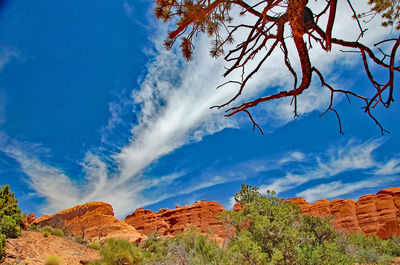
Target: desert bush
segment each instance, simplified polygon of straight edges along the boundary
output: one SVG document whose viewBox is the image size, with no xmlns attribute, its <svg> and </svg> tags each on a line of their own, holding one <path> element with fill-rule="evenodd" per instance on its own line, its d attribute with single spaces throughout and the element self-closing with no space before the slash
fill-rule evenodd
<svg viewBox="0 0 400 265">
<path fill-rule="evenodd" d="M 2 261 L 4 256 L 5 256 L 6 240 L 6 235 L 2 234 L 0 234 L 0 262 Z"/>
<path fill-rule="evenodd" d="M 47 237 L 51 234 L 52 235 L 58 236 L 60 237 L 64 237 L 64 233 L 62 229 L 58 228 L 54 228 L 50 226 L 45 226 L 41 228 L 41 230 L 44 236 Z"/>
<path fill-rule="evenodd" d="M 62 259 L 59 257 L 55 255 L 50 255 L 52 256 L 48 256 L 45 260 L 45 264 L 48 265 L 59 265 L 63 264 Z"/>
<path fill-rule="evenodd" d="M 198 229 L 190 227 L 184 232 L 180 232 L 173 238 L 162 238 L 156 234 L 150 235 L 148 239 L 140 245 L 143 250 L 144 258 L 143 264 L 191 264 L 195 265 L 222 264 L 226 253 L 213 241 L 207 240 L 206 236 L 202 235 Z"/>
<path fill-rule="evenodd" d="M 52 234 L 56 236 L 63 237 L 64 237 L 64 231 L 62 229 L 58 228 L 56 229 L 54 229 Z"/>
<path fill-rule="evenodd" d="M 88 245 L 90 248 L 99 250 L 101 247 L 101 245 L 99 241 L 93 241 L 88 244 Z"/>
<path fill-rule="evenodd" d="M 17 221 L 11 216 L 4 215 L 0 222 L 0 226 L 3 234 L 5 234 L 7 238 L 15 238 L 19 236 L 21 232 L 19 225 L 17 225 Z"/>
<path fill-rule="evenodd" d="M 41 229 L 41 227 L 39 225 L 35 224 L 31 224 L 28 229 L 30 231 L 40 231 Z"/>
<path fill-rule="evenodd" d="M 237 232 L 231 240 L 227 248 L 227 252 L 233 264 L 338 264 L 352 264 L 353 257 L 345 254 L 342 247 L 336 242 L 337 232 L 331 228 L 329 221 L 319 217 L 314 217 L 303 215 L 298 206 L 287 201 L 276 197 L 273 191 L 268 191 L 266 196 L 261 195 L 256 188 L 247 185 L 243 185 L 241 191 L 235 195 L 235 199 L 243 204 L 243 209 L 238 212 L 224 212 L 221 219 L 230 226 Z"/>
<path fill-rule="evenodd" d="M 356 262 L 360 263 L 369 264 L 389 264 L 391 259 L 394 257 L 399 256 L 400 252 L 400 238 L 396 237 L 389 239 L 385 240 L 381 239 L 375 234 L 369 236 L 359 233 L 354 234 L 350 234 L 346 236 L 346 240 L 344 241 L 346 252 L 354 257 Z"/>
<path fill-rule="evenodd" d="M 77 236 L 73 237 L 73 239 L 76 243 L 84 245 L 88 245 L 88 241 L 80 236 Z"/>
<path fill-rule="evenodd" d="M 386 240 L 385 248 L 388 254 L 395 257 L 400 257 L 400 237 L 398 236 L 394 236 L 392 239 L 388 240 Z"/>
<path fill-rule="evenodd" d="M 133 244 L 126 240 L 121 239 L 109 238 L 100 249 L 99 253 L 102 259 L 101 260 L 92 262 L 91 264 L 112 265 L 132 265 L 141 264 L 143 257 L 142 250 L 137 247 Z"/>
</svg>

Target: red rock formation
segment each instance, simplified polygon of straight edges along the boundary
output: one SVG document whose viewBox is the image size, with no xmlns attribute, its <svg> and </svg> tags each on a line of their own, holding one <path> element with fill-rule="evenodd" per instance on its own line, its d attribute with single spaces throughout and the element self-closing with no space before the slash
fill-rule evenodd
<svg viewBox="0 0 400 265">
<path fill-rule="evenodd" d="M 233 207 L 233 211 L 238 212 L 243 209 L 243 205 L 239 202 L 236 202 L 234 206 Z"/>
<path fill-rule="evenodd" d="M 81 236 L 87 239 L 98 239 L 102 240 L 111 237 L 117 237 L 127 239 L 134 242 L 142 240 L 144 236 L 136 231 L 137 230 L 123 221 L 120 221 L 114 217 L 114 213 L 111 205 L 103 202 L 92 202 L 85 204 L 76 206 L 72 208 L 64 210 L 53 215 L 47 216 L 49 215 L 43 216 L 36 220 L 34 223 L 41 226 L 49 225 L 53 227 L 63 228 L 66 232 L 75 236 Z"/>
<path fill-rule="evenodd" d="M 339 199 L 331 201 L 330 205 L 330 209 L 331 215 L 334 215 L 335 217 L 333 225 L 333 228 L 340 230 L 344 230 L 351 233 L 362 232 L 358 222 L 356 211 L 356 204 L 354 200 L 346 199 Z"/>
<path fill-rule="evenodd" d="M 28 225 L 31 225 L 36 219 L 36 217 L 34 213 L 32 213 L 28 215 L 27 220 Z"/>
<path fill-rule="evenodd" d="M 287 200 L 300 206 L 301 209 L 303 213 L 308 213 L 310 209 L 311 206 L 310 205 L 303 197 L 300 197 L 296 198 L 291 198 L 287 199 Z"/>
<path fill-rule="evenodd" d="M 321 200 L 316 202 L 311 205 L 302 198 L 292 198 L 288 200 L 299 205 L 303 213 L 315 216 L 320 216 L 325 217 L 331 215 L 335 216 L 332 222 L 334 228 L 352 233 L 355 232 L 362 232 L 368 235 L 375 233 L 381 238 L 385 239 L 393 237 L 395 235 L 400 235 L 400 188 L 390 188 L 379 191 L 376 196 L 372 194 L 361 196 L 357 202 L 347 199 L 342 199 L 330 201 L 326 200 Z"/>
<path fill-rule="evenodd" d="M 377 219 L 376 200 L 375 195 L 371 194 L 367 195 L 365 195 L 359 198 L 357 202 L 357 210 L 356 208 L 357 217 L 361 230 L 367 235 L 371 234 L 377 231 Z"/>
<path fill-rule="evenodd" d="M 120 221 L 115 218 L 111 205 L 101 202 L 93 202 L 71 208 L 49 216 L 43 216 L 35 220 L 34 214 L 27 217 L 27 223 L 34 223 L 42 226 L 47 225 L 64 228 L 70 234 L 91 239 L 103 239 L 111 237 L 125 238 L 131 241 L 139 241 L 156 230 L 161 235 L 172 236 L 190 226 L 198 227 L 204 234 L 210 231 L 215 234 L 216 241 L 220 241 L 227 237 L 227 232 L 221 221 L 215 218 L 225 210 L 221 205 L 214 201 L 200 201 L 190 206 L 186 205 L 182 207 L 178 206 L 174 209 L 161 209 L 158 213 L 140 208 L 126 217 L 125 221 Z M 334 228 L 349 232 L 362 232 L 368 235 L 375 233 L 380 237 L 386 239 L 400 234 L 400 188 L 390 188 L 379 191 L 376 196 L 372 194 L 361 196 L 357 202 L 347 199 L 342 199 L 330 201 L 326 200 L 320 200 L 310 205 L 304 198 L 292 198 L 287 200 L 300 206 L 303 213 L 311 215 L 324 217 L 333 215 L 332 223 Z M 234 211 L 240 211 L 243 207 L 239 203 L 234 206 Z"/>
<path fill-rule="evenodd" d="M 315 216 L 319 216 L 326 217 L 331 215 L 330 203 L 328 200 L 324 199 L 323 199 L 313 203 L 310 207 L 309 212 L 309 214 Z"/>
<path fill-rule="evenodd" d="M 226 236 L 226 232 L 221 222 L 214 217 L 221 215 L 219 214 L 225 210 L 220 204 L 214 201 L 205 202 L 204 200 L 200 202 L 197 202 L 191 206 L 178 207 L 172 210 L 164 209 L 161 210 L 157 213 L 152 212 L 151 210 L 139 209 L 126 217 L 125 222 L 135 227 L 137 231 L 147 235 L 155 231 L 162 235 L 173 235 L 180 231 L 184 231 L 187 227 L 192 226 L 199 228 L 204 233 L 210 231 L 219 236 L 222 237 Z"/>
</svg>

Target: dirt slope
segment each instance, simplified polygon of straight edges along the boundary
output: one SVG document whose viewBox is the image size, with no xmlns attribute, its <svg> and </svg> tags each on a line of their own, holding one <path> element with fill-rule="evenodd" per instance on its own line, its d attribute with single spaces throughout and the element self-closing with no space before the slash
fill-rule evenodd
<svg viewBox="0 0 400 265">
<path fill-rule="evenodd" d="M 6 258 L 3 264 L 8 265 L 18 265 L 22 264 L 35 265 L 43 265 L 46 258 L 51 255 L 58 255 L 63 261 L 63 265 L 79 265 L 81 260 L 86 260 L 97 259 L 98 257 L 97 251 L 75 242 L 68 238 L 64 238 L 51 235 L 45 238 L 41 232 L 31 231 L 22 231 L 21 236 L 15 239 L 7 239 Z"/>
</svg>

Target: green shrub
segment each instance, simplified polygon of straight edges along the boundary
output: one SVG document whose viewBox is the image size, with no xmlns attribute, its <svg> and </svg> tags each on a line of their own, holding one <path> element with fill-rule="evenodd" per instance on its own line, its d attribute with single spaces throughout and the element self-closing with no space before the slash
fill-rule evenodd
<svg viewBox="0 0 400 265">
<path fill-rule="evenodd" d="M 198 229 L 191 227 L 184 232 L 176 234 L 174 238 L 163 238 L 156 233 L 149 236 L 147 240 L 141 243 L 139 248 L 125 240 L 109 239 L 100 249 L 101 260 L 91 263 L 95 265 L 143 264 L 164 265 L 182 264 L 187 265 L 251 265 L 283 265 L 287 264 L 306 265 L 318 265 L 375 264 L 379 265 L 389 264 L 392 257 L 400 256 L 400 237 L 395 237 L 389 240 L 382 240 L 375 235 L 367 237 L 363 234 L 344 234 L 333 229 L 330 223 L 332 217 L 328 218 L 315 217 L 302 214 L 299 206 L 282 199 L 276 197 L 274 192 L 267 191 L 267 196 L 262 195 L 258 192 L 258 188 L 243 184 L 241 191 L 235 195 L 235 200 L 242 203 L 243 209 L 238 212 L 224 212 L 220 219 L 233 234 L 228 243 L 221 248 L 214 242 L 209 240 Z"/>
<path fill-rule="evenodd" d="M 15 238 L 19 236 L 21 232 L 19 225 L 17 225 L 17 221 L 13 218 L 15 217 L 5 215 L 0 222 L 0 226 L 2 230 L 2 233 L 6 235 L 7 238 Z"/>
<path fill-rule="evenodd" d="M 24 215 L 22 215 L 18 205 L 17 200 L 14 195 L 10 190 L 9 185 L 1 186 L 0 193 L 0 226 L 2 233 L 6 235 L 6 237 L 14 238 L 19 236 L 20 232 L 20 228 L 25 220 Z"/>
<path fill-rule="evenodd" d="M 88 245 L 90 248 L 97 249 L 97 250 L 101 248 L 101 245 L 99 241 L 93 241 L 88 244 Z"/>
<path fill-rule="evenodd" d="M 30 231 L 40 231 L 41 229 L 41 227 L 36 224 L 31 224 L 28 229 Z"/>
<path fill-rule="evenodd" d="M 143 258 L 143 255 L 141 250 L 133 244 L 126 240 L 110 238 L 105 243 L 101 248 L 99 253 L 102 259 L 101 261 L 93 262 L 93 264 L 116 265 L 131 265 L 140 264 Z"/>
<path fill-rule="evenodd" d="M 74 241 L 79 244 L 86 245 L 88 244 L 88 241 L 85 239 L 79 236 L 77 236 L 73 238 Z"/>
<path fill-rule="evenodd" d="M 190 227 L 184 232 L 180 232 L 173 238 L 162 238 L 156 234 L 150 235 L 147 240 L 140 245 L 143 249 L 144 260 L 143 264 L 189 264 L 198 265 L 221 264 L 226 257 L 225 252 L 213 241 L 208 240 L 205 236 L 200 233 L 199 229 Z"/>
<path fill-rule="evenodd" d="M 2 234 L 0 234 L 0 262 L 2 261 L 4 256 L 5 256 L 6 238 L 6 235 Z"/>
<path fill-rule="evenodd" d="M 64 237 L 64 231 L 62 229 L 56 228 L 58 229 L 54 229 L 52 234 L 56 236 L 63 237 Z"/>
<path fill-rule="evenodd" d="M 46 232 L 50 234 L 51 234 L 51 233 L 53 229 L 53 228 L 49 226 L 45 226 L 41 228 L 41 230 L 43 233 Z"/>
<path fill-rule="evenodd" d="M 46 236 L 44 237 L 49 237 L 47 236 L 51 234 L 53 235 L 61 237 L 64 237 L 64 231 L 61 229 L 57 228 L 57 229 L 50 226 L 43 226 L 45 227 L 41 228 L 42 233 Z"/>
<path fill-rule="evenodd" d="M 0 187 L 0 251 L 0 260 L 2 260 L 5 254 L 6 238 L 15 238 L 20 235 L 21 227 L 25 219 L 25 215 L 22 215 L 17 203 L 17 199 L 14 197 L 14 193 L 10 191 L 9 185 L 5 185 Z"/>
<path fill-rule="evenodd" d="M 258 193 L 258 189 L 254 188 L 249 185 L 243 185 L 241 191 L 235 195 L 235 199 L 243 204 L 243 210 L 236 212 L 225 212 L 222 216 L 222 220 L 236 231 L 236 235 L 232 239 L 227 248 L 228 256 L 230 257 L 233 264 L 302 264 L 306 265 L 311 264 L 352 264 L 352 257 L 345 253 L 340 245 L 336 243 L 337 232 L 331 228 L 329 221 L 321 218 L 302 215 L 299 207 L 285 200 L 276 197 L 274 192 L 267 191 L 267 197 Z"/>
<path fill-rule="evenodd" d="M 48 265 L 59 265 L 63 264 L 62 259 L 59 257 L 55 255 L 50 255 L 52 256 L 48 256 L 45 260 L 45 264 Z"/>
<path fill-rule="evenodd" d="M 346 249 L 347 253 L 355 257 L 355 261 L 359 263 L 374 264 L 389 264 L 391 259 L 400 255 L 400 239 L 397 237 L 390 239 L 385 240 L 381 239 L 375 234 L 369 236 L 359 233 L 355 234 L 351 234 L 347 236 Z"/>
</svg>

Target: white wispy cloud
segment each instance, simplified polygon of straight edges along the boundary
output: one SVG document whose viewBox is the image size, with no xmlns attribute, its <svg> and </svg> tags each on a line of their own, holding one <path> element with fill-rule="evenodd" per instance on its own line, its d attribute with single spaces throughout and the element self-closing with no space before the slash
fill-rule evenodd
<svg viewBox="0 0 400 265">
<path fill-rule="evenodd" d="M 20 54 L 17 50 L 4 47 L 0 49 L 0 73 L 6 65 L 10 62 L 12 58 L 17 58 L 21 55 Z M 6 107 L 7 101 L 5 92 L 0 88 L 0 125 L 4 124 L 6 120 Z"/>
<path fill-rule="evenodd" d="M 234 197 L 230 197 L 225 205 L 224 205 L 227 210 L 232 210 L 235 204 L 236 204 L 236 199 L 235 201 Z"/>
<path fill-rule="evenodd" d="M 289 152 L 287 153 L 280 159 L 278 163 L 281 165 L 291 162 L 299 162 L 303 161 L 306 157 L 307 156 L 303 153 L 298 151 L 292 151 L 294 152 Z"/>
<path fill-rule="evenodd" d="M 17 50 L 8 48 L 6 47 L 2 47 L 0 51 L 0 71 L 8 64 L 13 57 L 15 58 L 19 57 L 20 53 Z"/>
<path fill-rule="evenodd" d="M 296 194 L 296 196 L 300 197 L 304 197 L 307 201 L 311 203 L 316 201 L 322 198 L 327 199 L 337 198 L 342 195 L 351 194 L 352 192 L 367 188 L 373 187 L 377 187 L 388 182 L 393 180 L 393 178 L 379 178 L 375 177 L 364 180 L 355 182 L 347 183 L 342 183 L 342 181 L 336 181 L 324 184 L 321 184 L 311 188 L 305 190 Z"/>
<path fill-rule="evenodd" d="M 168 175 L 154 178 L 144 175 L 144 170 L 162 157 L 187 144 L 199 141 L 205 136 L 213 134 L 226 128 L 241 126 L 236 118 L 225 118 L 222 110 L 209 110 L 210 106 L 221 104 L 230 99 L 236 92 L 237 87 L 227 86 L 216 90 L 215 88 L 226 81 L 221 77 L 225 63 L 222 59 L 215 60 L 208 56 L 209 39 L 201 36 L 196 43 L 193 61 L 185 62 L 178 50 L 166 51 L 163 46 L 163 40 L 167 35 L 167 26 L 156 25 L 158 29 L 154 37 L 153 60 L 146 66 L 147 74 L 138 90 L 134 90 L 129 103 L 135 111 L 138 122 L 131 129 L 129 143 L 122 147 L 111 158 L 116 168 L 110 171 L 106 162 L 111 160 L 107 157 L 102 157 L 92 152 L 88 152 L 83 162 L 85 180 L 76 183 L 59 169 L 47 165 L 36 156 L 27 152 L 16 142 L 10 142 L 1 149 L 19 162 L 24 173 L 28 175 L 30 184 L 40 196 L 46 198 L 47 203 L 43 212 L 55 211 L 91 200 L 101 200 L 111 203 L 114 207 L 117 216 L 122 216 L 135 208 L 159 201 L 178 194 L 186 194 L 201 189 L 233 180 L 217 175 L 207 182 L 202 180 L 174 190 L 166 191 L 162 189 L 183 176 L 185 172 L 172 172 Z M 370 168 L 373 160 L 367 160 L 359 154 L 344 150 L 345 154 L 334 153 L 331 160 L 318 162 L 318 168 L 304 175 L 289 174 L 283 179 L 274 181 L 270 186 L 279 191 L 284 190 L 309 180 L 333 175 L 343 171 L 358 168 Z M 291 77 L 287 72 L 282 59 L 282 55 L 278 49 L 271 57 L 268 64 L 264 65 L 248 84 L 240 100 L 248 100 L 257 96 L 268 87 L 280 87 L 284 89 L 292 86 Z M 325 108 L 329 101 L 329 94 L 316 85 L 299 97 L 299 114 L 304 114 Z M 292 120 L 292 109 L 286 99 L 265 105 L 267 120 L 274 119 L 280 126 Z M 342 55 L 335 48 L 330 54 L 320 51 L 311 51 L 311 58 L 324 71 L 330 74 L 334 62 L 343 62 Z M 121 105 L 113 103 L 109 105 L 111 117 L 101 134 L 105 135 L 121 122 Z M 293 153 L 288 158 L 281 160 L 281 164 L 302 160 L 306 157 L 300 153 Z M 346 33 L 353 31 L 345 26 L 348 21 L 339 20 L 336 29 L 342 29 Z M 125 11 L 128 16 L 134 11 L 128 1 L 123 1 Z M 252 170 L 256 173 L 267 169 L 266 165 L 255 164 Z M 228 79 L 240 80 L 241 72 L 234 72 Z M 297 58 L 292 57 L 292 63 L 295 68 L 300 68 Z M 374 32 L 374 37 L 388 34 L 383 30 Z M 253 68 L 258 62 L 254 60 L 249 63 L 249 69 Z M 294 46 L 290 43 L 289 48 L 295 56 Z M 151 195 L 145 193 L 149 188 L 153 191 Z M 14 55 L 8 55 L 4 61 Z"/>
<path fill-rule="evenodd" d="M 115 180 L 115 176 L 109 175 L 107 165 L 97 156 L 91 153 L 87 153 L 83 164 L 85 180 L 72 179 L 59 169 L 48 165 L 38 159 L 36 154 L 41 153 L 38 145 L 22 143 L 9 138 L 3 133 L 1 133 L 0 149 L 10 157 L 14 158 L 20 165 L 23 172 L 29 177 L 26 181 L 36 192 L 39 197 L 46 198 L 46 203 L 41 210 L 41 214 L 50 214 L 63 209 L 69 208 L 77 204 L 85 203 L 91 201 L 105 201 L 111 204 L 116 211 L 116 216 L 121 217 L 137 207 L 150 204 L 158 201 L 151 198 L 143 198 L 138 196 L 142 191 L 160 185 L 168 185 L 178 178 L 182 176 L 185 172 L 176 172 L 169 175 L 159 177 L 155 179 L 144 179 L 140 182 L 127 183 L 124 185 L 109 185 Z"/>
<path fill-rule="evenodd" d="M 6 106 L 7 102 L 6 98 L 5 93 L 0 90 L 0 125 L 2 125 L 6 120 Z"/>
<path fill-rule="evenodd" d="M 130 5 L 128 1 L 124 1 L 123 4 L 124 9 L 127 16 L 131 16 L 133 12 L 133 6 L 131 4 Z"/>
<path fill-rule="evenodd" d="M 366 170 L 366 173 L 374 174 L 376 176 L 394 174 L 398 172 L 398 159 L 392 159 L 386 162 L 377 161 L 373 153 L 378 148 L 383 144 L 383 139 L 378 139 L 361 142 L 353 139 L 344 144 L 336 145 L 318 154 L 314 154 L 315 158 L 315 162 L 312 166 L 302 167 L 299 174 L 299 168 L 296 172 L 288 171 L 284 177 L 278 178 L 271 181 L 267 184 L 260 187 L 260 191 L 264 193 L 267 189 L 274 190 L 278 193 L 292 189 L 314 180 L 321 179 L 328 179 L 344 172 L 358 170 Z M 309 191 L 315 191 L 314 195 L 308 195 L 308 198 L 326 198 L 323 196 L 316 196 L 318 190 L 325 191 L 336 186 L 343 186 L 342 191 L 337 191 L 331 190 L 331 194 L 346 194 L 350 192 L 352 183 L 344 184 L 338 181 L 327 184 L 322 184 L 316 187 L 311 188 L 297 194 L 302 196 Z M 359 188 L 364 184 L 369 188 L 371 185 L 378 186 L 384 182 L 388 182 L 392 179 L 383 177 L 378 181 L 374 182 L 370 179 L 363 181 L 353 183 L 355 187 Z M 317 195 L 323 195 L 322 191 Z"/>
<path fill-rule="evenodd" d="M 392 175 L 399 174 L 400 172 L 400 158 L 393 158 L 388 161 L 384 163 L 378 165 L 376 170 L 371 173 L 374 175 Z"/>
<path fill-rule="evenodd" d="M 44 207 L 43 212 L 50 212 L 57 209 L 67 208 L 79 202 L 79 192 L 77 187 L 69 177 L 64 174 L 61 170 L 47 165 L 39 160 L 32 154 L 38 146 L 36 145 L 26 145 L 8 138 L 5 134 L 0 132 L 0 146 L 1 150 L 11 157 L 17 160 L 19 163 L 23 172 L 30 177 L 27 180 L 28 184 L 36 191 L 37 195 L 47 199 L 47 203 Z M 29 150 L 28 152 L 22 150 Z"/>
</svg>

